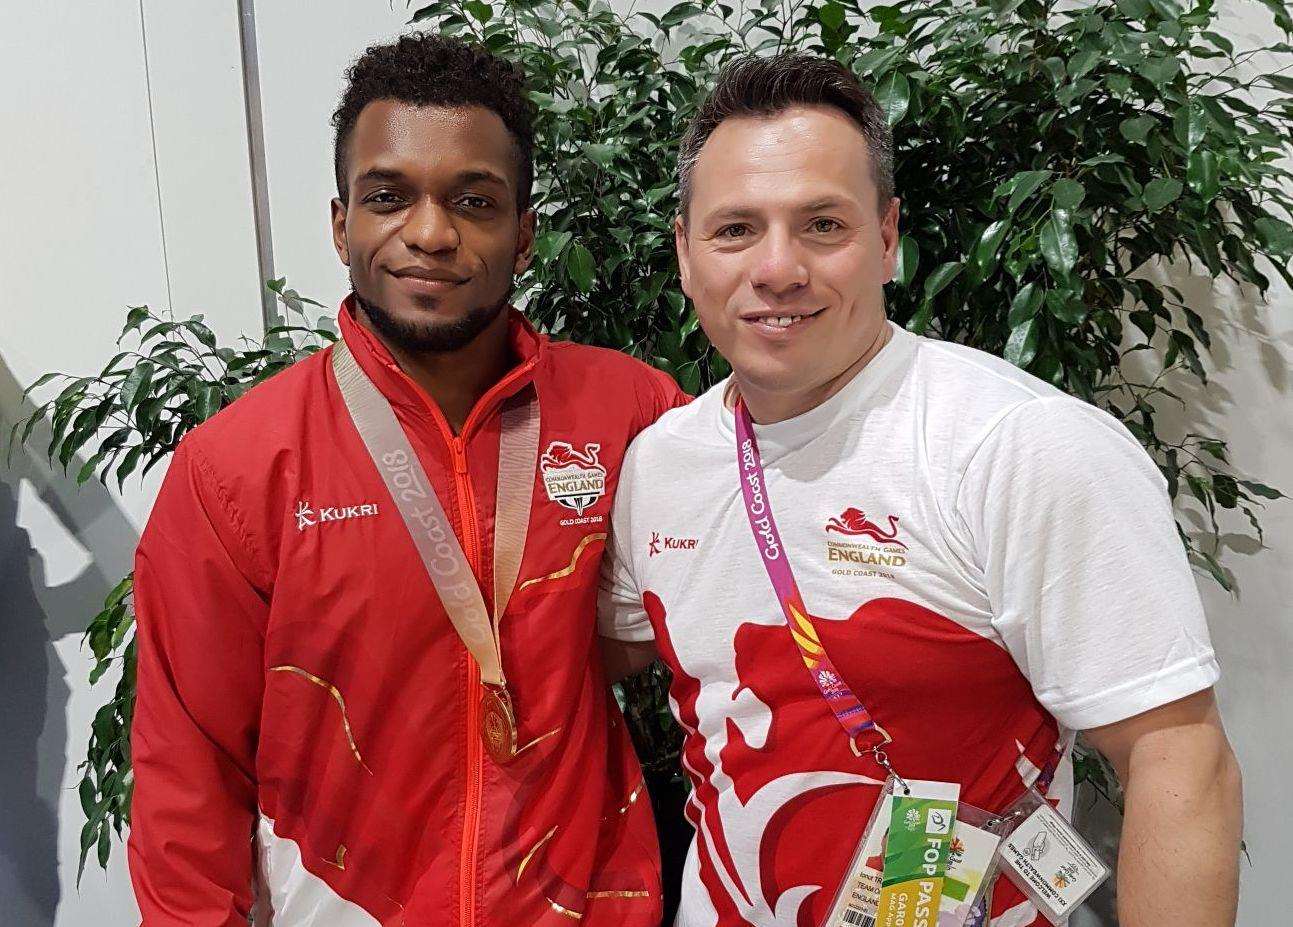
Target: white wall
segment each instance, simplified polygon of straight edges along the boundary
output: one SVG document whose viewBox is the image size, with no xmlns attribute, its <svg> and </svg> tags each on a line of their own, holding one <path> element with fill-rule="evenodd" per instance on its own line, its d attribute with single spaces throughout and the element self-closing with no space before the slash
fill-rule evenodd
<svg viewBox="0 0 1293 927">
<path fill-rule="evenodd" d="M 176 313 L 204 312 L 223 339 L 260 330 L 260 300 L 236 6 L 180 0 L 114 0 L 72 8 L 27 4 L 8 9 L 0 46 L 0 124 L 10 128 L 0 152 L 0 200 L 7 208 L 0 230 L 0 420 L 23 415 L 21 387 L 48 369 L 91 372 L 109 356 L 127 304 L 173 305 Z M 117 494 L 90 483 L 78 491 L 28 453 L 0 472 L 0 727 L 7 750 L 0 762 L 0 907 L 6 923 L 35 927 L 132 924 L 137 916 L 118 851 L 106 876 L 91 864 L 79 892 L 74 881 L 81 810 L 73 789 L 92 713 L 107 696 L 104 683 L 90 691 L 79 633 L 112 583 L 130 568 L 130 554 L 158 481 Z M 260 0 L 256 14 L 272 239 L 276 271 L 303 293 L 333 306 L 347 289 L 328 237 L 328 203 L 333 194 L 330 125 L 345 67 L 366 45 L 399 33 L 409 13 L 398 0 Z M 1282 787 L 1293 762 L 1288 667 L 1293 665 L 1293 503 L 1273 503 L 1264 514 L 1267 550 L 1252 550 L 1230 535 L 1226 559 L 1240 586 L 1237 598 L 1200 579 L 1225 676 L 1218 694 L 1246 774 L 1249 851 L 1240 923 L 1246 927 L 1286 921 L 1282 862 L 1293 849 Z M 1191 393 L 1188 422 L 1228 439 L 1238 466 L 1293 492 L 1293 296 L 1281 285 L 1266 304 L 1198 279 L 1182 281 L 1218 335 L 1213 384 Z M 1251 45 L 1266 38 L 1268 15 L 1253 3 L 1228 8 L 1228 32 Z M 52 47 L 65 66 L 48 67 Z"/>
<path fill-rule="evenodd" d="M 91 373 L 109 358 L 128 304 L 173 305 L 176 313 L 204 312 L 221 338 L 259 330 L 260 318 L 236 14 L 232 6 L 194 2 L 113 0 L 87 5 L 10 4 L 0 38 L 0 123 L 6 127 L 0 151 L 0 285 L 0 417 L 5 427 L 31 409 L 20 400 L 21 388 L 49 369 Z M 75 789 L 93 712 L 110 696 L 111 678 L 91 691 L 85 680 L 92 664 L 80 645 L 81 632 L 110 588 L 129 571 L 133 549 L 159 476 L 118 495 L 92 482 L 79 490 L 30 453 L 20 453 L 0 474 L 0 723 L 6 749 L 0 761 L 0 910 L 5 923 L 33 927 L 138 923 L 119 849 L 106 876 L 91 861 L 78 893 L 75 883 L 81 813 Z"/>
</svg>

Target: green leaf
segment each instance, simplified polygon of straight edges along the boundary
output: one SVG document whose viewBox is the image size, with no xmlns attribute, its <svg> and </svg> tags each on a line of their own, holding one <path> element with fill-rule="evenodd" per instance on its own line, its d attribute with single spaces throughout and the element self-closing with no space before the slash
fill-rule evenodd
<svg viewBox="0 0 1293 927">
<path fill-rule="evenodd" d="M 1035 317 L 1044 295 L 1044 291 L 1034 283 L 1029 283 L 1020 289 L 1012 301 L 1007 321 L 1008 325 L 1013 332 L 1025 323 Z"/>
<path fill-rule="evenodd" d="M 551 260 L 561 253 L 572 237 L 572 233 L 568 231 L 556 232 L 546 231 L 537 236 L 534 249 L 537 257 L 546 262 Z"/>
<path fill-rule="evenodd" d="M 830 30 L 839 30 L 845 22 L 845 11 L 843 6 L 834 2 L 828 2 L 817 8 L 817 15 L 823 26 Z"/>
<path fill-rule="evenodd" d="M 1250 492 L 1267 499 L 1276 500 L 1282 498 L 1286 498 L 1284 494 L 1278 490 L 1271 487 L 1254 481 L 1244 480 L 1239 480 L 1240 485 Z"/>
<path fill-rule="evenodd" d="M 152 362 L 146 360 L 139 362 L 126 378 L 121 389 L 121 404 L 127 410 L 132 410 L 147 394 L 155 367 Z"/>
<path fill-rule="evenodd" d="M 602 168 L 608 168 L 613 162 L 619 150 L 615 146 L 603 144 L 589 144 L 584 147 L 585 154 Z"/>
<path fill-rule="evenodd" d="M 196 413 L 199 421 L 205 421 L 219 411 L 221 394 L 218 384 L 204 384 L 199 388 L 196 404 Z"/>
<path fill-rule="evenodd" d="M 1200 149 L 1193 152 L 1190 156 L 1187 172 L 1187 183 L 1191 189 L 1205 199 L 1211 199 L 1219 191 L 1218 165 L 1215 153 L 1209 149 Z"/>
<path fill-rule="evenodd" d="M 1097 49 L 1087 49 L 1080 52 L 1068 61 L 1066 69 L 1071 79 L 1076 80 L 1089 72 L 1100 60 L 1102 53 Z"/>
<path fill-rule="evenodd" d="M 1269 83 L 1272 87 L 1285 93 L 1293 93 L 1293 79 L 1287 76 L 1276 74 L 1263 75 L 1263 79 Z"/>
<path fill-rule="evenodd" d="M 98 467 L 103 461 L 107 455 L 107 452 L 101 450 L 90 457 L 83 465 L 80 469 L 76 477 L 76 482 L 78 486 L 83 484 L 89 480 L 94 474 Z"/>
<path fill-rule="evenodd" d="M 1050 314 L 1059 320 L 1071 326 L 1080 325 L 1087 317 L 1087 310 L 1078 295 L 1065 291 L 1051 291 L 1046 294 L 1045 303 Z"/>
<path fill-rule="evenodd" d="M 1039 337 L 1037 324 L 1035 319 L 1029 319 L 1013 329 L 1007 341 L 1003 354 L 1004 359 L 1020 368 L 1026 368 L 1036 356 Z"/>
<path fill-rule="evenodd" d="M 77 875 L 77 882 L 78 886 L 84 870 L 89 851 L 98 838 L 98 821 L 91 819 L 83 825 L 80 837 L 80 851 Z"/>
<path fill-rule="evenodd" d="M 660 26 L 664 29 L 670 29 L 695 16 L 701 12 L 701 7 L 697 4 L 689 2 L 684 2 L 675 5 L 660 18 Z"/>
<path fill-rule="evenodd" d="M 112 833 L 107 827 L 103 827 L 99 834 L 97 849 L 97 860 L 101 868 L 106 868 L 110 856 L 111 848 L 111 839 Z"/>
<path fill-rule="evenodd" d="M 142 324 L 150 318 L 151 314 L 148 306 L 140 306 L 138 307 L 133 307 L 129 310 L 126 323 L 121 333 L 122 337 L 126 334 L 132 331 L 138 331 Z"/>
<path fill-rule="evenodd" d="M 1161 88 L 1173 80 L 1180 73 L 1180 62 L 1174 57 L 1160 57 L 1149 59 L 1143 62 L 1138 70 L 1140 75 L 1155 85 Z"/>
<path fill-rule="evenodd" d="M 463 8 L 474 18 L 481 23 L 488 23 L 493 16 L 493 10 L 491 6 L 482 0 L 467 0 L 463 4 Z"/>
<path fill-rule="evenodd" d="M 914 277 L 919 263 L 919 245 L 909 236 L 903 235 L 900 240 L 895 271 L 895 280 L 900 286 L 907 287 Z"/>
<path fill-rule="evenodd" d="M 81 806 L 84 814 L 88 817 L 92 812 L 97 800 L 94 785 L 88 773 L 80 782 L 78 788 Z"/>
<path fill-rule="evenodd" d="M 1009 194 L 1009 198 L 1006 209 L 1009 214 L 1013 215 L 1019 206 L 1053 175 L 1050 170 L 1031 170 L 1019 173 L 1004 183 L 998 186 L 994 192 L 994 198 Z"/>
<path fill-rule="evenodd" d="M 1010 221 L 1003 219 L 989 224 L 983 231 L 979 238 L 974 250 L 974 261 L 980 270 L 986 272 L 995 262 L 997 252 L 1000 247 L 1010 228 Z"/>
<path fill-rule="evenodd" d="M 1086 192 L 1084 185 L 1078 181 L 1070 178 L 1060 178 L 1052 187 L 1052 195 L 1055 206 L 1059 208 L 1071 210 L 1077 208 L 1084 199 Z"/>
<path fill-rule="evenodd" d="M 875 89 L 874 96 L 885 114 L 889 126 L 895 126 L 906 114 L 910 101 L 911 90 L 908 78 L 900 72 L 894 71 L 885 77 Z"/>
<path fill-rule="evenodd" d="M 104 605 L 105 609 L 109 609 L 113 608 L 123 601 L 128 594 L 132 591 L 133 585 L 133 573 L 119 582 L 110 592 L 105 601 Z"/>
<path fill-rule="evenodd" d="M 1071 216 L 1068 210 L 1057 208 L 1052 210 L 1050 217 L 1044 224 L 1039 237 L 1039 244 L 1044 258 L 1051 269 L 1062 276 L 1067 276 L 1075 266 L 1078 256 L 1078 245 L 1073 231 Z"/>
<path fill-rule="evenodd" d="M 1150 130 L 1157 124 L 1157 120 L 1154 116 L 1143 115 L 1126 119 L 1120 124 L 1119 129 L 1124 138 L 1132 142 L 1144 143 Z"/>
<path fill-rule="evenodd" d="M 962 262 L 953 261 L 944 263 L 937 268 L 926 278 L 924 286 L 924 301 L 929 302 L 951 283 L 959 274 L 963 268 Z"/>
<path fill-rule="evenodd" d="M 43 386 L 65 375 L 57 372 L 50 372 L 42 375 L 24 390 L 22 396 L 25 398 Z"/>
<path fill-rule="evenodd" d="M 1142 21 L 1150 15 L 1152 10 L 1147 0 L 1116 0 L 1116 6 L 1125 16 L 1134 21 Z"/>
<path fill-rule="evenodd" d="M 1155 212 L 1160 210 L 1176 200 L 1182 192 L 1183 186 L 1180 181 L 1172 178 L 1156 178 L 1146 186 L 1142 198 L 1147 210 Z"/>
<path fill-rule="evenodd" d="M 1226 572 L 1214 556 L 1204 551 L 1197 551 L 1198 555 L 1204 563 L 1206 569 L 1218 584 L 1227 591 L 1233 591 L 1233 584 Z"/>
<path fill-rule="evenodd" d="M 566 260 L 566 270 L 569 277 L 581 293 L 588 294 L 593 286 L 595 273 L 594 260 L 588 249 L 581 242 L 575 242 L 569 250 Z"/>
<path fill-rule="evenodd" d="M 1293 226 L 1277 218 L 1266 216 L 1255 221 L 1254 226 L 1259 242 L 1271 253 L 1281 258 L 1287 258 L 1293 255 Z"/>
</svg>

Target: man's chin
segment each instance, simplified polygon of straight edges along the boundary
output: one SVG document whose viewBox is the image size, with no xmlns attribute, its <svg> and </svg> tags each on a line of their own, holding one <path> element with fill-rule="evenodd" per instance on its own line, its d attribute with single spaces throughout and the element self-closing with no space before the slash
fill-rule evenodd
<svg viewBox="0 0 1293 927">
<path fill-rule="evenodd" d="M 378 304 L 357 294 L 357 300 L 374 330 L 390 344 L 407 351 L 440 353 L 459 350 L 469 344 L 492 324 L 505 307 L 505 301 L 483 307 L 463 308 L 438 300 L 426 305 L 401 303 L 391 306 Z"/>
</svg>

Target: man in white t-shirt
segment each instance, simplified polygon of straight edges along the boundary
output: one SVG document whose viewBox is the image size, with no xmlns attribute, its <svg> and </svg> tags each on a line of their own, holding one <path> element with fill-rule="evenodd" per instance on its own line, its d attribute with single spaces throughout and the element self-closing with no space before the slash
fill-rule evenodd
<svg viewBox="0 0 1293 927">
<path fill-rule="evenodd" d="M 872 754 L 855 751 L 802 658 L 764 564 L 742 494 L 734 408 L 739 397 L 752 417 L 780 547 L 833 668 L 891 738 L 887 757 L 904 777 L 959 782 L 963 802 L 1000 812 L 1036 783 L 1066 812 L 1072 805 L 1071 743 L 1077 730 L 1113 761 L 1125 790 L 1126 808 L 1117 878 L 1122 927 L 1234 924 L 1241 814 L 1240 775 L 1212 701 L 1218 668 L 1161 474 L 1117 420 L 992 356 L 908 333 L 885 319 L 882 287 L 893 277 L 899 239 L 890 132 L 876 101 L 833 61 L 787 56 L 741 61 L 726 69 L 683 140 L 676 242 L 684 285 L 708 337 L 733 368 L 732 377 L 639 435 L 624 461 L 606 561 L 601 624 L 611 662 L 627 670 L 658 653 L 674 672 L 670 701 L 687 735 L 682 762 L 695 787 L 685 813 L 697 831 L 686 868 L 678 924 L 684 927 L 815 927 L 825 918 L 887 773 Z M 994 894 L 993 925 L 1012 927 L 1046 923 L 1017 890 L 1002 879 Z M 1063 758 L 1052 782 L 1037 781 L 1058 752 Z"/>
</svg>

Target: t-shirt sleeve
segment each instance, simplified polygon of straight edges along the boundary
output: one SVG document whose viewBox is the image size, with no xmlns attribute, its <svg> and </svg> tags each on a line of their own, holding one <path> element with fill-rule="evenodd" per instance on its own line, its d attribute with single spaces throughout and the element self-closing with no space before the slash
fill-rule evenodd
<svg viewBox="0 0 1293 927">
<path fill-rule="evenodd" d="M 1021 404 L 996 423 L 968 462 L 953 504 L 968 531 L 991 604 L 996 629 L 1041 702 L 1064 726 L 1078 731 L 1120 721 L 1213 686 L 1219 675 L 1195 581 L 1174 522 L 1164 479 L 1143 448 L 1113 416 L 1071 397 L 1041 397 Z"/>
<path fill-rule="evenodd" d="M 622 466 L 620 481 L 612 508 L 611 519 L 605 553 L 602 560 L 598 607 L 598 631 L 601 636 L 616 640 L 642 642 L 654 640 L 654 632 L 645 611 L 633 571 L 633 563 L 627 552 L 627 542 L 630 536 L 630 519 L 632 508 L 633 482 L 632 447 Z"/>
</svg>

